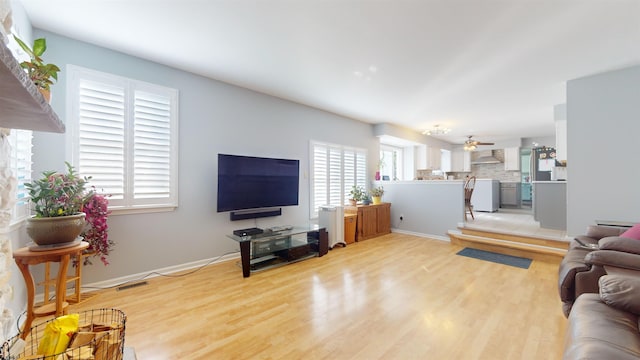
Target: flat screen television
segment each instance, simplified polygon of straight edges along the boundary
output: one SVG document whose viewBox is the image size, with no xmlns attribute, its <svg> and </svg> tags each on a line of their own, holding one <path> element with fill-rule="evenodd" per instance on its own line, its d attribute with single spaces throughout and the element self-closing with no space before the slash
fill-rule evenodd
<svg viewBox="0 0 640 360">
<path fill-rule="evenodd" d="M 224 154 L 218 154 L 218 184 L 217 211 L 221 212 L 250 209 L 298 205 L 299 185 L 299 160 L 255 157 Z"/>
</svg>

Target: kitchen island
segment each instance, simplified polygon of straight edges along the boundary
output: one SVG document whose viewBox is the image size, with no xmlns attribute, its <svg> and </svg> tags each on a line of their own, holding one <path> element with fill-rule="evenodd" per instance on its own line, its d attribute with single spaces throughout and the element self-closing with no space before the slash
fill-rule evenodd
<svg viewBox="0 0 640 360">
<path fill-rule="evenodd" d="M 567 208 L 566 181 L 533 181 L 533 205 L 534 219 L 539 222 L 541 228 L 561 230 L 566 230 L 567 224 Z"/>
<path fill-rule="evenodd" d="M 429 237 L 448 241 L 447 231 L 457 228 L 458 224 L 464 222 L 464 180 L 417 180 L 415 181 L 382 181 L 374 182 L 374 186 L 384 186 L 384 192 L 383 201 L 392 203 L 391 212 L 391 226 L 393 231 Z"/>
</svg>

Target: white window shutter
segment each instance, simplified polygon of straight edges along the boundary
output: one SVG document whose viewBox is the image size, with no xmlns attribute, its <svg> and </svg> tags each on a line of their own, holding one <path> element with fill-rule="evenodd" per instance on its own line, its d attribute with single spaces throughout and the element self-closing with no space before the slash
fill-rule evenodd
<svg viewBox="0 0 640 360">
<path fill-rule="evenodd" d="M 32 131 L 28 130 L 24 130 L 12 129 L 9 138 L 9 142 L 11 146 L 11 152 L 10 157 L 12 174 L 16 180 L 16 197 L 11 222 L 18 222 L 30 216 L 30 208 L 29 203 L 30 199 L 29 194 L 24 184 L 32 181 L 31 174 L 32 136 Z"/>
<path fill-rule="evenodd" d="M 325 205 L 342 205 L 346 203 L 350 196 L 350 192 L 353 185 L 359 185 L 366 189 L 366 150 L 360 149 L 347 148 L 339 145 L 332 145 L 315 142 L 311 142 L 311 149 L 312 158 L 310 162 L 312 168 L 311 171 L 312 176 L 311 181 L 311 218 L 316 218 L 318 215 L 318 207 Z"/>
<path fill-rule="evenodd" d="M 110 209 L 139 210 L 158 208 L 175 208 L 178 204 L 177 188 L 178 174 L 178 94 L 177 90 L 69 65 L 69 111 L 72 121 L 69 127 L 72 161 L 81 176 L 91 176 L 90 184 L 97 192 L 109 195 Z"/>
<path fill-rule="evenodd" d="M 147 199 L 170 198 L 171 192 L 171 98 L 141 91 L 135 91 L 134 110 L 134 141 L 133 148 L 134 153 L 133 162 L 134 169 L 133 184 L 133 199 Z"/>
<path fill-rule="evenodd" d="M 124 199 L 125 189 L 124 153 L 125 147 L 125 88 L 81 79 L 79 93 L 79 108 L 78 141 L 79 153 L 77 166 L 81 175 L 91 175 L 90 184 L 95 187 L 97 192 L 112 195 L 109 199 L 110 203 L 117 203 Z"/>
</svg>

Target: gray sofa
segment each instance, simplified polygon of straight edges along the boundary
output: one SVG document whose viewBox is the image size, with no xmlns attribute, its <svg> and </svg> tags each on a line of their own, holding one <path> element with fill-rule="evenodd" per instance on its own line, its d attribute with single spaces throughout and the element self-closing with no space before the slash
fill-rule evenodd
<svg viewBox="0 0 640 360">
<path fill-rule="evenodd" d="M 627 228 L 599 226 L 589 226 L 585 235 L 578 236 L 577 239 L 586 244 L 598 244 L 599 250 L 590 249 L 583 247 L 575 240 L 571 241 L 570 246 L 559 267 L 558 288 L 563 307 L 563 313 L 568 316 L 575 300 L 583 293 L 598 293 L 598 279 L 607 273 L 607 268 L 620 272 L 627 270 L 640 270 L 640 241 L 634 239 L 619 237 Z"/>
<path fill-rule="evenodd" d="M 640 280 L 639 276 L 619 275 L 605 275 L 599 278 L 599 293 L 588 293 L 582 294 L 575 300 L 568 319 L 568 325 L 565 337 L 564 360 L 591 359 L 640 359 L 640 333 L 638 327 L 640 311 Z"/>
</svg>

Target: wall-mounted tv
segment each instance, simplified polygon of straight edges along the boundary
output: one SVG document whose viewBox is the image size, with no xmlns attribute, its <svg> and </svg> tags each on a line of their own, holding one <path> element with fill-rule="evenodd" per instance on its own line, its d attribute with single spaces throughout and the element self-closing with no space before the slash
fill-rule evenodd
<svg viewBox="0 0 640 360">
<path fill-rule="evenodd" d="M 220 212 L 270 207 L 298 205 L 299 185 L 299 160 L 255 157 L 224 154 L 218 154 L 218 184 L 217 211 Z"/>
</svg>

